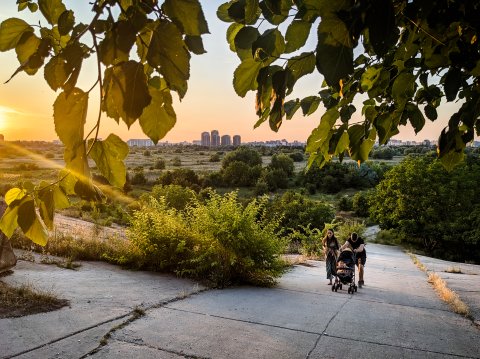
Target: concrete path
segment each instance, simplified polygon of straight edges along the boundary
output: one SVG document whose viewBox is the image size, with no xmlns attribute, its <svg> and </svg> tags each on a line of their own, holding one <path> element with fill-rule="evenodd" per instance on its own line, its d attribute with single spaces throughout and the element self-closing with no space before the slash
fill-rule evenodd
<svg viewBox="0 0 480 359">
<path fill-rule="evenodd" d="M 71 300 L 71 307 L 54 312 L 0 320 L 0 358 L 203 358 L 476 358 L 480 358 L 480 330 L 469 320 L 450 311 L 447 305 L 440 301 L 427 281 L 425 273 L 417 269 L 408 256 L 397 247 L 369 244 L 365 278 L 366 286 L 353 295 L 347 294 L 346 289 L 336 293 L 326 283 L 324 262 L 309 261 L 309 266 L 296 266 L 283 276 L 275 288 L 238 287 L 221 290 L 207 290 L 191 281 L 150 273 L 122 271 L 112 266 L 99 263 L 85 263 L 77 272 L 44 265 L 20 262 L 13 275 L 0 279 L 10 283 L 28 280 L 38 287 L 51 287 L 63 297 Z M 145 315 L 135 319 L 132 311 L 139 306 L 146 309 Z M 101 340 L 107 332 L 109 338 Z"/>
</svg>

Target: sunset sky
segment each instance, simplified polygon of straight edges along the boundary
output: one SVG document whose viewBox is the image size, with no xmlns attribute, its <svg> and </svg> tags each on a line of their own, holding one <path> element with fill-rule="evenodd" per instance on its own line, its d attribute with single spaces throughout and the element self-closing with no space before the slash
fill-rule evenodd
<svg viewBox="0 0 480 359">
<path fill-rule="evenodd" d="M 250 91 L 244 99 L 237 96 L 232 86 L 233 72 L 239 63 L 238 56 L 229 50 L 225 37 L 228 24 L 221 21 L 216 17 L 216 9 L 224 0 L 203 0 L 202 4 L 209 27 L 210 34 L 203 37 L 206 54 L 198 56 L 193 54 L 191 61 L 191 75 L 188 92 L 182 102 L 178 102 L 178 96 L 174 93 L 174 107 L 177 114 L 177 124 L 162 141 L 174 142 L 199 140 L 201 132 L 216 129 L 220 134 L 241 135 L 243 142 L 279 139 L 306 141 L 312 129 L 316 127 L 323 112 L 322 107 L 310 117 L 303 117 L 300 110 L 291 121 L 284 121 L 278 133 L 271 131 L 267 123 L 254 130 L 253 126 L 257 119 L 254 108 L 254 93 Z M 14 50 L 0 54 L 0 133 L 4 135 L 6 140 L 52 140 L 57 139 L 54 129 L 53 118 L 53 104 L 57 95 L 43 80 L 43 68 L 33 77 L 22 72 L 8 83 L 4 84 L 19 66 Z M 441 129 L 446 125 L 449 117 L 458 105 L 443 106 L 438 119 L 434 124 L 428 121 L 423 131 L 417 137 L 410 126 L 401 128 L 401 133 L 394 138 L 405 140 L 437 139 Z M 129 131 L 124 123 L 117 124 L 114 120 L 103 116 L 100 137 L 106 138 L 111 132 L 115 133 L 125 140 L 132 138 L 147 138 L 136 123 Z M 316 94 L 320 89 L 322 78 L 316 73 L 297 82 L 295 91 L 287 100 Z M 27 9 L 19 14 L 14 0 L 2 0 L 0 6 L 0 22 L 10 17 L 20 17 L 33 24 L 38 24 L 39 13 L 31 15 Z M 74 10 L 77 21 L 81 18 L 85 23 L 91 18 L 90 7 L 87 0 L 63 0 L 67 8 Z M 83 67 L 78 86 L 84 90 L 88 90 L 96 80 L 96 64 L 90 61 Z M 89 104 L 86 133 L 93 127 L 98 111 L 98 91 L 92 91 Z M 304 51 L 314 50 L 315 31 L 313 31 Z M 47 23 L 42 17 L 42 24 Z"/>
</svg>

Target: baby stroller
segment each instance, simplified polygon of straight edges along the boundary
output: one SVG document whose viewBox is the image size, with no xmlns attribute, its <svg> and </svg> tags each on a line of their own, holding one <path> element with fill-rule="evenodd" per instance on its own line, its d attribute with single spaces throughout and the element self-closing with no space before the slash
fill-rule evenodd
<svg viewBox="0 0 480 359">
<path fill-rule="evenodd" d="M 355 267 L 356 257 L 354 252 L 350 248 L 346 248 L 341 251 L 337 259 L 336 264 L 336 277 L 335 282 L 332 286 L 332 291 L 338 292 L 337 291 L 342 289 L 342 284 L 349 285 L 348 289 L 348 293 L 352 294 L 357 291 L 357 287 L 355 283 Z"/>
</svg>

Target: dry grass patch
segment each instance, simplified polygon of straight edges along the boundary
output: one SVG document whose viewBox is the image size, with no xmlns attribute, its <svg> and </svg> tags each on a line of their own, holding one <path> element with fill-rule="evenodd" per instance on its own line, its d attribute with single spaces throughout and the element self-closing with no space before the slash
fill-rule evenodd
<svg viewBox="0 0 480 359">
<path fill-rule="evenodd" d="M 454 312 L 468 317 L 470 315 L 468 306 L 462 301 L 456 293 L 448 288 L 445 282 L 438 274 L 434 273 L 429 273 L 428 282 L 431 283 L 437 293 L 442 300 L 448 303 Z"/>
<path fill-rule="evenodd" d="M 414 254 L 410 253 L 408 253 L 408 254 L 414 263 L 421 271 L 426 272 L 427 270 L 427 269 L 418 259 Z"/>
<path fill-rule="evenodd" d="M 32 314 L 53 311 L 69 305 L 69 301 L 64 299 L 57 298 L 52 292 L 39 290 L 35 288 L 30 284 L 24 284 L 18 287 L 11 286 L 1 281 L 0 282 L 0 318 L 19 317 Z"/>
<path fill-rule="evenodd" d="M 463 273 L 460 268 L 456 267 L 451 266 L 453 267 L 449 267 L 444 271 L 447 273 L 461 274 Z"/>
</svg>

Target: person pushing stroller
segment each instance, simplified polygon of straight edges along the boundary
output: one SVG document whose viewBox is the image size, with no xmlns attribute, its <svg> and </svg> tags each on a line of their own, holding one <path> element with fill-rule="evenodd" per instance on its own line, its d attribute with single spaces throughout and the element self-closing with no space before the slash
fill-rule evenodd
<svg viewBox="0 0 480 359">
<path fill-rule="evenodd" d="M 366 253 L 364 240 L 360 237 L 356 234 L 358 233 L 352 232 L 350 236 L 346 242 L 342 247 L 348 244 L 350 245 L 356 257 L 356 263 L 358 270 L 359 277 L 358 284 L 360 288 L 364 285 L 364 268 L 366 261 Z"/>
</svg>

